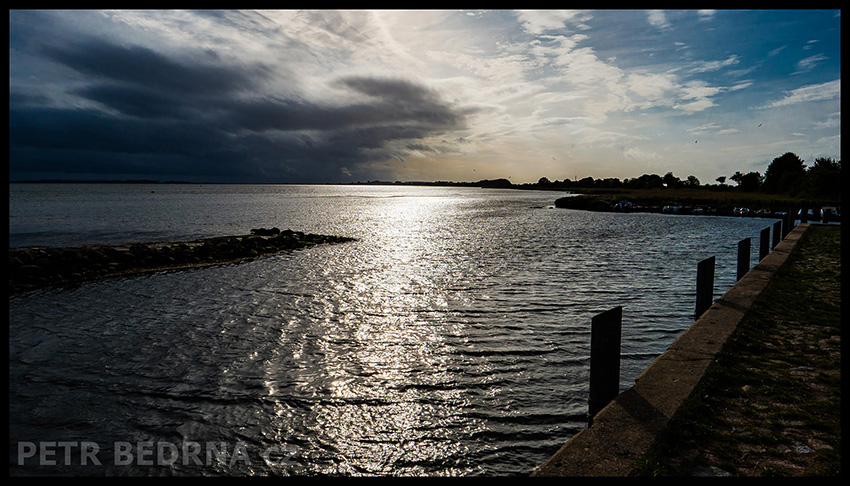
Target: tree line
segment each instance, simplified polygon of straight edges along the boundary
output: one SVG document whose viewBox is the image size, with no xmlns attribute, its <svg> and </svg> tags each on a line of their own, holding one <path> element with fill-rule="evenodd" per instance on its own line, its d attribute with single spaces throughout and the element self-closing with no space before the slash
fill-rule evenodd
<svg viewBox="0 0 850 486">
<path fill-rule="evenodd" d="M 655 174 L 644 174 L 639 177 L 621 180 L 617 178 L 595 179 L 591 177 L 575 180 L 551 181 L 545 177 L 540 178 L 533 186 L 555 189 L 588 188 L 617 189 L 703 188 L 718 191 L 758 192 L 816 199 L 839 200 L 841 191 L 841 162 L 822 157 L 816 159 L 810 167 L 798 156 L 790 151 L 771 160 L 763 175 L 756 171 L 744 173 L 738 171 L 729 177 L 721 176 L 716 178 L 717 184 L 702 184 L 697 177 L 690 175 L 683 179 L 678 178 L 671 171 L 662 176 Z M 728 185 L 728 181 L 735 182 L 735 186 Z"/>
</svg>

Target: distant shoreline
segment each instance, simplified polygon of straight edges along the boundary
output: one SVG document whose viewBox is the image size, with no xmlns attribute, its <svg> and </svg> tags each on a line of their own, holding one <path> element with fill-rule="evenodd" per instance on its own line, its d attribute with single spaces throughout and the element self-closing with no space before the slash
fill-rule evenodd
<svg viewBox="0 0 850 486">
<path fill-rule="evenodd" d="M 762 210 L 770 213 L 802 208 L 816 209 L 826 206 L 840 206 L 840 201 L 825 199 L 756 192 L 740 191 L 724 185 L 677 188 L 593 188 L 545 182 L 514 184 L 507 179 L 485 179 L 473 182 L 437 181 L 374 181 L 312 183 L 302 182 L 211 182 L 165 181 L 146 179 L 81 180 L 51 179 L 10 181 L 10 184 L 118 184 L 136 185 L 140 184 L 163 185 L 311 185 L 425 187 L 464 187 L 559 192 L 570 198 L 559 198 L 554 205 L 561 208 L 603 211 L 618 211 L 613 207 L 623 200 L 642 207 L 633 209 L 645 212 L 663 212 L 665 206 L 681 206 L 690 208 L 704 206 L 707 210 L 705 214 L 715 214 L 719 211 L 731 213 L 736 207 L 745 207 L 753 211 Z"/>
<path fill-rule="evenodd" d="M 346 182 L 213 182 L 209 181 L 197 182 L 177 180 L 169 180 L 165 181 L 150 179 L 110 179 L 106 180 L 96 179 L 81 179 L 77 180 L 61 179 L 41 179 L 35 180 L 30 179 L 26 180 L 10 180 L 9 184 L 150 184 L 180 184 L 203 185 L 338 185 L 403 186 L 446 186 L 469 187 L 488 187 L 522 189 L 527 189 L 529 185 L 536 186 L 536 184 L 513 184 L 506 179 L 482 180 L 471 182 L 439 181 L 368 181 Z"/>
<path fill-rule="evenodd" d="M 34 184 L 45 183 L 80 184 L 217 184 L 215 183 L 203 182 L 177 181 L 165 181 L 140 179 L 126 180 L 76 180 L 54 179 L 43 179 L 39 180 L 25 180 L 9 181 L 10 184 Z"/>
<path fill-rule="evenodd" d="M 737 215 L 775 217 L 778 212 L 796 212 L 801 208 L 815 210 L 836 205 L 827 200 L 789 197 L 782 195 L 750 192 L 716 191 L 704 189 L 640 189 L 636 190 L 590 190 L 576 191 L 569 195 L 554 201 L 557 208 L 586 210 L 604 212 L 668 212 L 672 214 L 690 214 L 699 209 L 699 214 L 714 215 Z M 809 219 L 821 219 L 819 214 Z M 745 213 L 736 213 L 736 207 Z"/>
<path fill-rule="evenodd" d="M 9 181 L 10 184 L 44 184 L 48 183 L 53 184 L 235 184 L 233 183 L 201 182 L 181 181 L 166 181 L 139 179 L 121 180 L 77 180 L 55 179 L 43 179 L 39 180 L 23 180 Z"/>
</svg>

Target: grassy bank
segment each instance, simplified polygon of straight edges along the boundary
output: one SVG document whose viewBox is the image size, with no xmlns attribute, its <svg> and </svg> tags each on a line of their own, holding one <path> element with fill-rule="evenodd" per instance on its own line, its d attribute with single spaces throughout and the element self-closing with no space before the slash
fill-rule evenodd
<svg viewBox="0 0 850 486">
<path fill-rule="evenodd" d="M 679 188 L 669 189 L 578 189 L 571 191 L 578 195 L 559 199 L 558 207 L 593 210 L 609 210 L 612 205 L 622 200 L 626 200 L 646 208 L 657 207 L 678 203 L 686 207 L 708 207 L 719 210 L 730 210 L 735 207 L 747 207 L 752 210 L 767 209 L 773 212 L 803 207 L 816 208 L 832 205 L 831 201 L 789 197 L 784 195 L 728 190 L 722 191 L 699 188 Z"/>
<path fill-rule="evenodd" d="M 836 476 L 840 471 L 840 227 L 811 226 L 799 246 L 741 322 L 738 329 L 692 396 L 674 419 L 654 450 L 640 465 L 639 475 L 654 476 Z"/>
</svg>

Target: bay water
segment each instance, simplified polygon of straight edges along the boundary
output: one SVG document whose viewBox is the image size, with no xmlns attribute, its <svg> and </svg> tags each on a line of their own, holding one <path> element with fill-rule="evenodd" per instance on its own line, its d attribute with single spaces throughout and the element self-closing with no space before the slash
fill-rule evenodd
<svg viewBox="0 0 850 486">
<path fill-rule="evenodd" d="M 738 240 L 752 238 L 752 266 L 757 261 L 759 231 L 775 222 L 765 219 L 637 213 L 598 213 L 553 208 L 561 192 L 397 185 L 24 184 L 10 184 L 10 246 L 68 246 L 135 241 L 174 241 L 246 233 L 262 227 L 353 237 L 356 241 L 292 251 L 245 262 L 89 282 L 72 288 L 45 289 L 9 297 L 10 475 L 231 476 L 260 475 L 425 476 L 526 476 L 586 425 L 591 317 L 615 306 L 623 306 L 621 392 L 693 322 L 697 262 L 716 257 L 715 299 L 735 283 Z"/>
</svg>

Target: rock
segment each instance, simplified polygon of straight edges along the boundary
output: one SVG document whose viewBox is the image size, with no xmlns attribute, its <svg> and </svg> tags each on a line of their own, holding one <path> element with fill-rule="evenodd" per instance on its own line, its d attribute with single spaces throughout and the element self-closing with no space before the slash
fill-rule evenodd
<svg viewBox="0 0 850 486">
<path fill-rule="evenodd" d="M 46 256 L 41 256 L 35 259 L 34 263 L 32 264 L 42 267 L 49 267 L 53 264 L 52 263 L 51 259 L 45 255 Z"/>
<path fill-rule="evenodd" d="M 148 246 L 143 244 L 136 243 L 130 246 L 129 251 L 136 257 L 144 257 L 152 255 L 155 251 Z"/>
<path fill-rule="evenodd" d="M 241 244 L 249 248 L 255 249 L 259 248 L 265 243 L 266 239 L 260 236 L 247 236 L 242 238 Z"/>
<path fill-rule="evenodd" d="M 799 454 L 809 454 L 814 452 L 814 450 L 810 447 L 804 444 L 799 443 L 801 442 L 794 441 L 793 444 L 793 451 Z"/>
<path fill-rule="evenodd" d="M 44 270 L 41 266 L 30 264 L 17 267 L 14 271 L 14 275 L 17 277 L 29 278 L 34 277 L 39 277 L 45 274 Z"/>
<path fill-rule="evenodd" d="M 728 477 L 732 475 L 728 472 L 723 470 L 715 466 L 701 466 L 693 469 L 693 475 L 699 477 Z"/>
<path fill-rule="evenodd" d="M 16 253 L 16 258 L 18 258 L 24 265 L 28 264 L 32 264 L 34 263 L 34 259 L 32 255 L 29 251 L 24 250 Z"/>
<path fill-rule="evenodd" d="M 12 270 L 13 269 L 17 268 L 25 264 L 16 256 L 11 256 L 9 260 L 9 266 Z"/>
<path fill-rule="evenodd" d="M 250 232 L 252 235 L 265 236 L 271 236 L 276 235 L 281 233 L 280 228 L 274 227 L 269 229 L 263 228 L 251 229 Z"/>
<path fill-rule="evenodd" d="M 123 260 L 127 256 L 131 254 L 127 248 L 115 247 L 110 247 L 105 250 L 105 253 L 108 257 L 118 261 Z"/>
<path fill-rule="evenodd" d="M 212 263 L 259 256 L 259 254 L 306 247 L 313 244 L 351 241 L 351 238 L 326 237 L 319 235 L 308 235 L 290 230 L 281 231 L 277 228 L 251 230 L 252 235 L 218 237 L 186 242 L 172 243 L 162 247 L 141 243 L 135 243 L 128 246 L 110 246 L 63 248 L 43 248 L 10 249 L 9 272 L 11 292 L 15 292 L 53 284 L 64 285 L 70 282 L 78 282 L 91 278 L 129 271 L 142 271 L 192 263 Z"/>
</svg>

